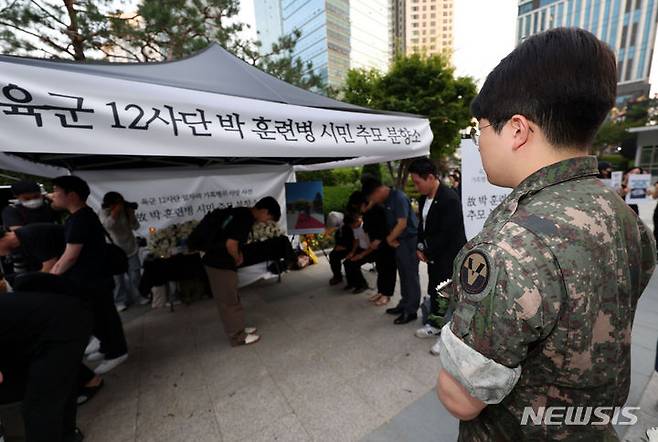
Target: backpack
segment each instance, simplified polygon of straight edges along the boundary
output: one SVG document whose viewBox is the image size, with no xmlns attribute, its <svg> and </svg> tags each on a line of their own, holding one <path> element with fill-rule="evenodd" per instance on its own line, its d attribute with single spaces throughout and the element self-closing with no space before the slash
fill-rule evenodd
<svg viewBox="0 0 658 442">
<path fill-rule="evenodd" d="M 216 209 L 205 215 L 189 236 L 187 240 L 187 245 L 190 251 L 201 251 L 205 252 L 218 247 L 223 236 L 222 233 L 224 229 L 233 218 L 231 208 L 225 209 Z"/>
</svg>

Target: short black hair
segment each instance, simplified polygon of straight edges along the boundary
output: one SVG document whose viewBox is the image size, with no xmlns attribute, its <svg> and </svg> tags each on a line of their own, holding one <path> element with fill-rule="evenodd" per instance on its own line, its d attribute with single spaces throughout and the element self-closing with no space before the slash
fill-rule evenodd
<svg viewBox="0 0 658 442">
<path fill-rule="evenodd" d="M 37 182 L 31 181 L 20 181 L 15 183 L 11 187 L 12 193 L 17 197 L 23 194 L 41 193 L 41 189 Z"/>
<path fill-rule="evenodd" d="M 365 198 L 367 198 L 375 192 L 375 190 L 383 185 L 380 179 L 376 177 L 368 175 L 369 176 L 363 176 L 361 180 L 362 186 L 362 193 Z"/>
<path fill-rule="evenodd" d="M 123 196 L 119 193 L 114 191 L 110 191 L 105 194 L 103 198 L 102 204 L 102 208 L 108 208 L 114 205 L 119 203 L 124 202 L 124 200 Z"/>
<path fill-rule="evenodd" d="M 90 190 L 89 186 L 86 181 L 81 178 L 77 176 L 71 175 L 64 175 L 56 178 L 52 180 L 52 184 L 64 190 L 65 193 L 76 193 L 82 201 L 86 201 L 90 194 Z"/>
<path fill-rule="evenodd" d="M 361 211 L 361 206 L 367 202 L 363 192 L 357 190 L 357 191 L 352 192 L 348 198 L 347 207 L 347 211 Z"/>
<path fill-rule="evenodd" d="M 419 176 L 425 180 L 431 175 L 436 177 L 438 176 L 438 172 L 436 164 L 428 158 L 418 158 L 413 161 L 408 168 L 408 172 L 411 174 L 415 174 Z"/>
<path fill-rule="evenodd" d="M 272 217 L 275 222 L 279 221 L 281 217 L 281 209 L 279 204 L 277 200 L 270 196 L 268 196 L 261 199 L 256 203 L 255 208 L 258 209 L 266 209 L 267 211 Z"/>
<path fill-rule="evenodd" d="M 356 214 L 352 212 L 346 212 L 343 221 L 343 225 L 345 226 L 349 226 L 354 223 L 358 214 Z"/>
<path fill-rule="evenodd" d="M 533 36 L 527 39 L 499 63 L 488 76 L 480 92 L 471 104 L 472 115 L 479 120 L 485 118 L 490 122 L 494 130 L 499 133 L 513 115 L 521 114 L 540 127 L 551 144 L 556 147 L 576 147 L 584 149 L 590 146 L 600 126 L 615 103 L 617 82 L 615 55 L 609 47 L 589 32 L 575 28 L 557 28 Z"/>
</svg>

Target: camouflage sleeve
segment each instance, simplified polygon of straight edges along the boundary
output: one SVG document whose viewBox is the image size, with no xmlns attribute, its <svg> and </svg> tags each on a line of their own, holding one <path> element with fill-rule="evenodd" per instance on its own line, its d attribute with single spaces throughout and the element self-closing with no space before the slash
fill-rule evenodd
<svg viewBox="0 0 658 442">
<path fill-rule="evenodd" d="M 654 272 L 656 265 L 656 244 L 655 239 L 647 226 L 641 221 L 639 221 L 639 226 L 641 238 L 641 263 L 640 288 L 639 293 L 641 294 L 647 286 Z"/>
<path fill-rule="evenodd" d="M 465 345 L 460 354 L 454 353 L 451 361 L 442 361 L 443 366 L 467 388 L 483 382 L 483 370 L 495 377 L 488 380 L 489 391 L 468 390 L 475 396 L 488 403 L 497 403 L 512 390 L 520 373 L 520 366 L 527 356 L 530 345 L 548 335 L 557 321 L 563 292 L 560 274 L 549 253 L 539 244 L 533 244 L 534 238 L 529 238 L 525 244 L 502 242 L 498 245 L 480 244 L 461 257 L 459 267 L 455 269 L 454 286 L 458 300 L 449 331 Z M 453 370 L 460 365 L 472 367 L 468 370 Z M 442 359 L 450 357 L 448 352 L 442 352 Z"/>
</svg>

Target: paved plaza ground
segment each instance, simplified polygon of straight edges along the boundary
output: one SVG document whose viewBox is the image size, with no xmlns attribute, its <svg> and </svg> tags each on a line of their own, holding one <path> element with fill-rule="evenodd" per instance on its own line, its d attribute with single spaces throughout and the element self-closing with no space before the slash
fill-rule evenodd
<svg viewBox="0 0 658 442">
<path fill-rule="evenodd" d="M 455 441 L 459 424 L 439 403 L 433 391 L 439 360 L 428 353 L 432 341 L 415 338 L 413 333 L 419 322 L 403 326 L 392 325 L 393 318 L 368 303 L 365 294 L 355 295 L 328 286 L 329 268 L 323 257 L 321 264 L 296 272 L 286 273 L 281 284 L 271 281 L 258 283 L 241 291 L 250 324 L 258 327 L 264 339 L 254 346 L 231 349 L 223 335 L 214 302 L 207 300 L 180 307 L 173 314 L 167 310 L 132 310 L 124 317 L 130 348 L 130 358 L 127 363 L 106 376 L 106 386 L 93 401 L 81 408 L 79 420 L 89 442 L 160 441 L 357 441 Z M 629 404 L 638 404 L 652 373 L 658 333 L 658 278 L 654 277 L 651 286 L 642 298 L 633 333 L 633 378 Z M 651 409 L 647 408 L 639 425 L 652 421 Z M 366 272 L 370 281 L 374 281 L 375 273 Z"/>
</svg>

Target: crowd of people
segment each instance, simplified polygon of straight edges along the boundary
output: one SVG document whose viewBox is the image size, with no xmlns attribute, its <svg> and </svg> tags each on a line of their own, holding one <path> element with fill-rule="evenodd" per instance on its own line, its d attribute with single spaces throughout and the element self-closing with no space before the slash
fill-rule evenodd
<svg viewBox="0 0 658 442">
<path fill-rule="evenodd" d="M 0 231 L 0 256 L 4 257 L 0 301 L 0 393 L 0 404 L 22 402 L 27 441 L 79 441 L 84 437 L 76 427 L 76 408 L 88 401 L 105 385 L 102 376 L 128 360 L 128 348 L 119 314 L 133 304 L 144 305 L 151 301 L 139 293 L 142 265 L 139 254 L 140 245 L 135 233 L 140 227 L 135 214 L 138 204 L 126 201 L 118 192 L 108 192 L 104 197 L 99 215 L 86 203 L 91 189 L 83 179 L 70 175 L 52 179 L 53 193 L 46 195 L 36 182 L 19 182 L 11 186 L 16 200 L 3 210 Z M 247 327 L 237 288 L 237 268 L 266 260 L 292 261 L 293 253 L 287 236 L 245 245 L 254 223 L 280 220 L 281 212 L 278 202 L 272 197 L 264 197 L 253 207 L 239 207 L 217 210 L 207 215 L 189 237 L 190 249 L 204 252 L 202 261 L 228 337 L 232 345 L 247 345 L 259 341 L 256 329 Z M 95 364 L 93 371 L 87 364 Z"/>
<path fill-rule="evenodd" d="M 461 204 L 461 175 L 457 169 L 449 174 L 450 185 L 442 183 L 435 163 L 427 158 L 413 160 L 408 170 L 415 187 L 421 196 L 416 213 L 408 196 L 402 191 L 383 184 L 377 177 L 363 176 L 362 189 L 351 194 L 343 213 L 330 213 L 328 225 L 334 230 L 335 245 L 329 256 L 332 277 L 328 283 L 333 286 L 345 282 L 344 290 L 358 294 L 370 289 L 360 267 L 367 263 L 375 263 L 377 272 L 376 292 L 367 298 L 375 306 L 381 307 L 389 304 L 399 279 L 401 299 L 397 306 L 387 308 L 386 313 L 395 316 L 394 324 L 402 325 L 417 320 L 421 297 L 419 266 L 421 262 L 426 265 L 428 277 L 427 295 L 429 306 L 423 318 L 423 326 L 415 332 L 418 338 L 436 338 L 449 318 L 449 300 L 440 296 L 437 287 L 452 276 L 454 259 L 466 242 Z M 438 354 L 438 342 L 432 346 L 432 354 Z"/>
</svg>

